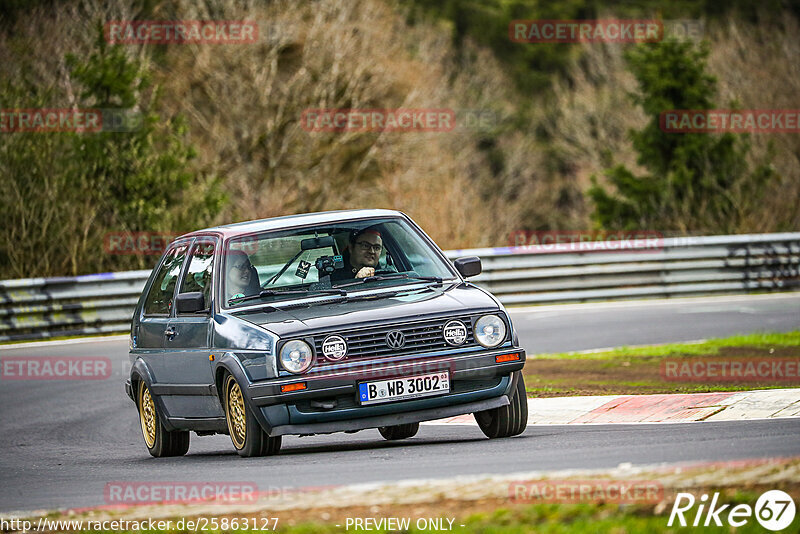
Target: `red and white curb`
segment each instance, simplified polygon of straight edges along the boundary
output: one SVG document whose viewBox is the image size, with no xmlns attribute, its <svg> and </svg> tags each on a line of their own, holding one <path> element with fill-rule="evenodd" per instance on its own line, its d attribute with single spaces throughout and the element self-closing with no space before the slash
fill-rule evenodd
<svg viewBox="0 0 800 534">
<path fill-rule="evenodd" d="M 800 417 L 800 389 L 773 389 L 752 391 L 684 394 L 626 395 L 542 398 L 528 399 L 528 424 L 592 424 L 635 423 L 663 423 L 705 421 L 721 421 Z M 421 423 L 429 425 L 453 424 L 458 425 L 476 425 L 474 417 L 470 414 Z"/>
</svg>

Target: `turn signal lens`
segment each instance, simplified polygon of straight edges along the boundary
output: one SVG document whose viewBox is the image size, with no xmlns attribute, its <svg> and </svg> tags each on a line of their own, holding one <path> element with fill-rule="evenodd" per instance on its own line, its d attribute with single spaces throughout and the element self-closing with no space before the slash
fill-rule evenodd
<svg viewBox="0 0 800 534">
<path fill-rule="evenodd" d="M 281 393 L 296 391 L 300 390 L 304 390 L 308 387 L 305 382 L 296 383 L 286 384 L 281 386 Z"/>
<path fill-rule="evenodd" d="M 495 359 L 497 363 L 502 363 L 512 361 L 517 361 L 521 359 L 519 353 L 512 353 L 514 354 L 509 354 L 497 355 Z"/>
</svg>

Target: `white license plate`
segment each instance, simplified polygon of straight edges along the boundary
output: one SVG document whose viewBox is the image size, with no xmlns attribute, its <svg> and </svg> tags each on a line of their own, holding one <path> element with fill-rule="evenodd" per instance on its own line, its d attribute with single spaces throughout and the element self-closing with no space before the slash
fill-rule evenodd
<svg viewBox="0 0 800 534">
<path fill-rule="evenodd" d="M 359 384 L 359 401 L 363 405 L 423 397 L 450 392 L 449 377 L 449 372 L 443 371 L 436 373 L 370 382 L 363 382 Z"/>
</svg>

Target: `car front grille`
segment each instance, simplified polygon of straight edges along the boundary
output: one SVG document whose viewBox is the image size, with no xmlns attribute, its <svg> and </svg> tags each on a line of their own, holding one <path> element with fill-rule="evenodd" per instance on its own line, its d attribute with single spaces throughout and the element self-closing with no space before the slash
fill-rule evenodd
<svg viewBox="0 0 800 534">
<path fill-rule="evenodd" d="M 472 320 L 470 316 L 461 316 L 385 325 L 324 333 L 313 336 L 319 365 L 330 364 L 339 362 L 330 361 L 323 356 L 322 347 L 324 340 L 331 335 L 339 335 L 347 342 L 347 354 L 343 361 L 360 358 L 390 356 L 428 352 L 438 350 L 476 346 L 472 330 Z M 462 322 L 467 328 L 467 338 L 462 345 L 454 346 L 447 343 L 443 336 L 443 328 L 445 324 L 454 319 Z M 387 334 L 393 331 L 401 331 L 405 337 L 405 345 L 399 349 L 392 348 L 387 343 Z"/>
</svg>

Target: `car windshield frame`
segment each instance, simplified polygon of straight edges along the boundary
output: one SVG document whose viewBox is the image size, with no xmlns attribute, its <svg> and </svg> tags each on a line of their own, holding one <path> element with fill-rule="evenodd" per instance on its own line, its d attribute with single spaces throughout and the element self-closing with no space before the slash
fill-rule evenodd
<svg viewBox="0 0 800 534">
<path fill-rule="evenodd" d="M 215 291 L 220 310 L 239 311 L 254 307 L 290 305 L 295 302 L 313 303 L 314 300 L 347 300 L 348 296 L 397 291 L 405 286 L 434 285 L 464 282 L 452 263 L 430 237 L 410 218 L 401 216 L 383 215 L 377 216 L 338 219 L 293 226 L 247 232 L 226 237 L 219 251 L 221 255 L 218 282 Z M 397 223 L 407 231 L 413 232 L 420 245 L 427 247 L 430 255 L 450 277 L 443 276 L 441 282 L 415 278 L 413 275 L 388 279 L 379 279 L 346 287 L 346 294 L 338 295 L 326 292 L 324 287 L 321 291 L 311 290 L 307 296 L 291 292 L 293 288 L 287 287 L 287 298 L 283 299 L 277 298 L 249 299 L 231 304 L 225 296 L 226 286 L 227 256 L 233 243 L 269 239 L 270 234 L 280 234 L 292 231 L 300 233 L 315 228 L 345 226 L 350 223 L 364 227 L 386 223 Z M 331 289 L 337 289 L 337 285 L 332 285 Z M 262 289 L 271 289 L 270 285 Z"/>
</svg>

